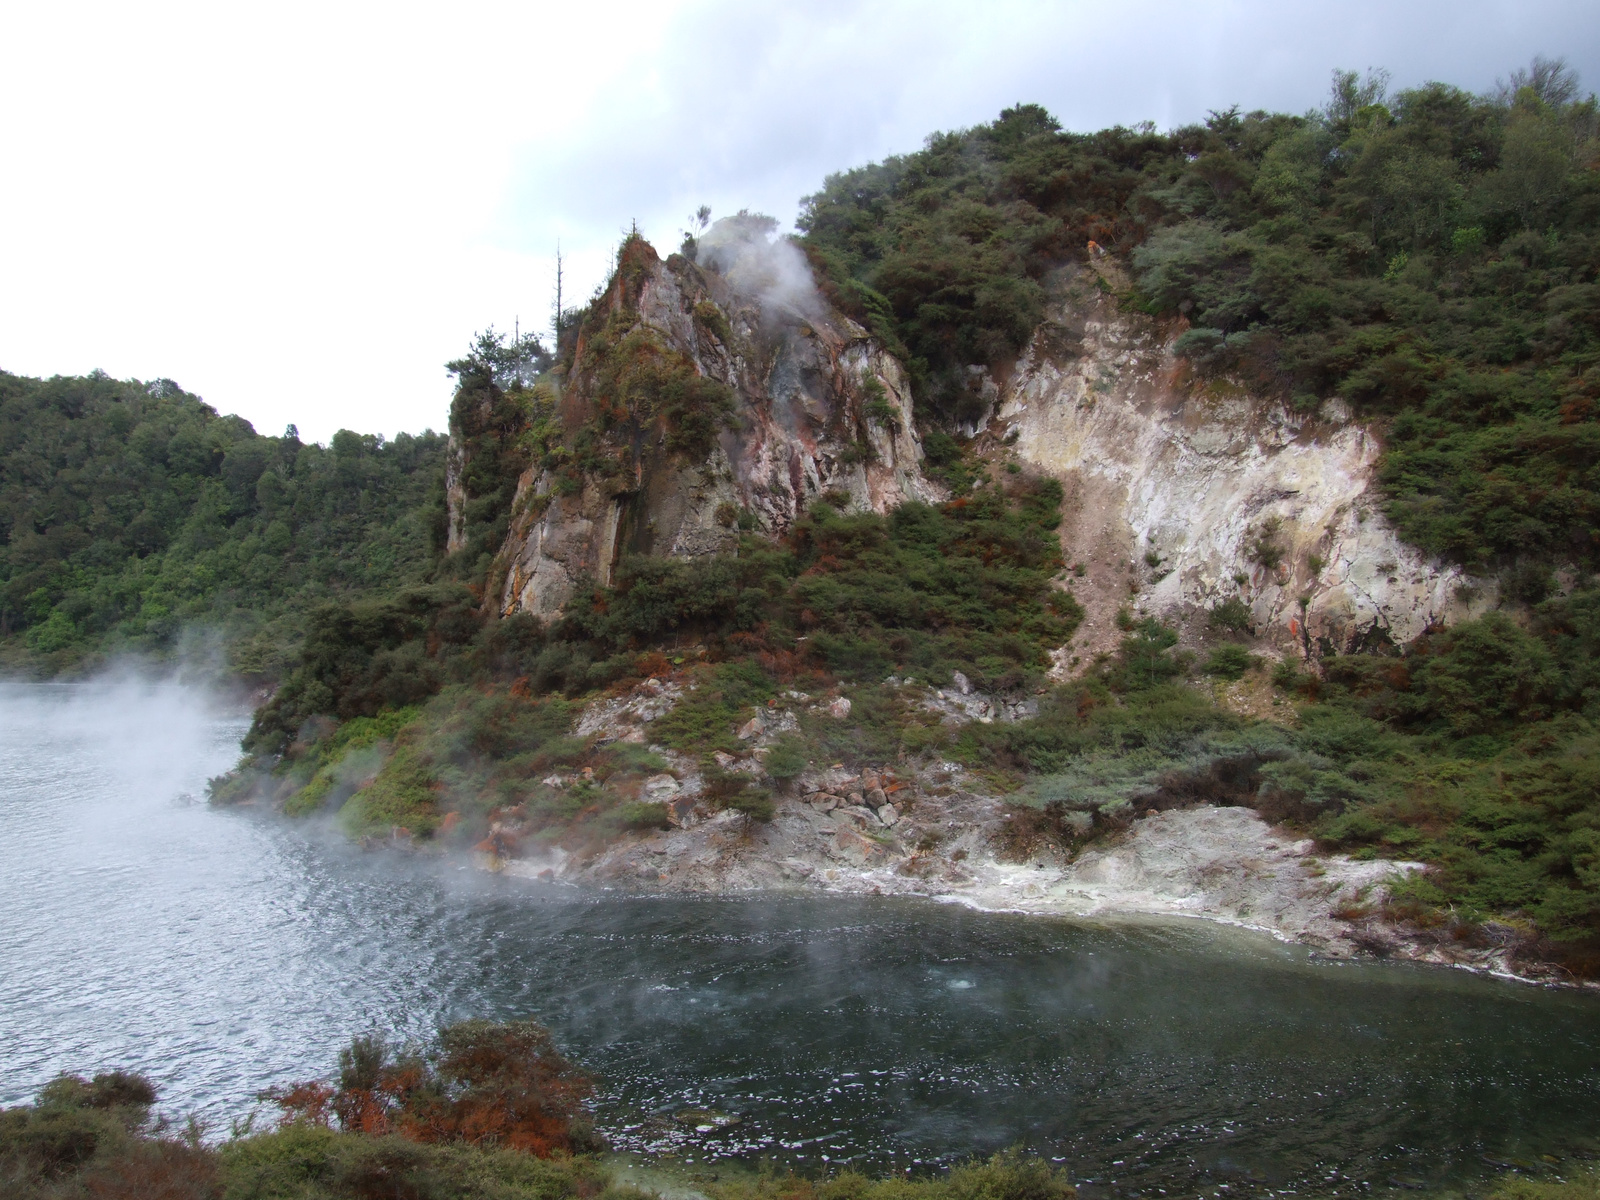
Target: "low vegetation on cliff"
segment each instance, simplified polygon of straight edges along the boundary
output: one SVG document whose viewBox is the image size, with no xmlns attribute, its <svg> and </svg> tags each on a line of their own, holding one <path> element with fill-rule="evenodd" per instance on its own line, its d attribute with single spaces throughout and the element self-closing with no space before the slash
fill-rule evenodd
<svg viewBox="0 0 1600 1200">
<path fill-rule="evenodd" d="M 891 674 L 939 685 L 958 670 L 988 689 L 1031 692 L 1041 687 L 1051 650 L 1071 636 L 1080 615 L 1070 595 L 1052 585 L 1062 568 L 1056 537 L 1060 485 L 1011 478 L 1004 486 L 984 481 L 943 505 L 907 504 L 886 516 L 841 511 L 842 500 L 825 497 L 778 543 L 748 535 L 734 554 L 694 560 L 627 558 L 611 587 L 589 587 L 548 627 L 527 614 L 485 621 L 466 587 L 439 583 L 311 613 L 300 663 L 255 717 L 242 770 L 213 787 L 219 799 L 269 795 L 293 812 L 338 811 L 348 830 L 361 835 L 395 829 L 477 845 L 509 813 L 546 837 L 602 837 L 661 820 L 659 807 L 639 802 L 641 782 L 667 765 L 642 747 L 570 736 L 577 697 L 699 667 L 695 685 L 655 735 L 715 770 L 714 753 L 738 749 L 733 730 L 785 690 L 857 687 L 853 738 L 819 728 L 804 745 L 810 758 L 880 756 L 927 743 L 923 725 L 882 695 L 878 685 Z M 721 804 L 760 814 L 770 808 L 744 786 L 725 788 Z"/>
<path fill-rule="evenodd" d="M 1035 816 L 1019 821 L 1015 838 L 1054 838 L 1069 845 L 1125 824 L 1143 812 L 1203 803 L 1243 804 L 1304 831 L 1332 851 L 1429 863 L 1433 869 L 1394 886 L 1391 915 L 1445 930 L 1464 941 L 1482 937 L 1485 920 L 1507 923 L 1521 936 L 1546 939 L 1537 951 L 1588 977 L 1600 972 L 1600 736 L 1594 720 L 1596 641 L 1600 636 L 1600 592 L 1590 587 L 1540 604 L 1526 629 L 1500 612 L 1425 636 L 1403 652 L 1326 657 L 1316 672 L 1283 662 L 1272 673 L 1278 694 L 1294 702 L 1293 721 L 1277 724 L 1244 719 L 1218 706 L 1183 678 L 1195 669 L 1174 651 L 1176 636 L 1152 621 L 1130 629 L 1119 658 L 1097 675 L 1053 693 L 1036 719 L 1011 725 L 968 725 L 945 753 L 1012 769 Z M 1265 686 L 1260 664 L 1248 669 Z"/>
</svg>

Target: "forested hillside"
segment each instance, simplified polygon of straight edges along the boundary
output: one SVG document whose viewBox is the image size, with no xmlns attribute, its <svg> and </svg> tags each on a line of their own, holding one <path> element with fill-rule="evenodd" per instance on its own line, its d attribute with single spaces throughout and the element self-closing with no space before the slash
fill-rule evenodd
<svg viewBox="0 0 1600 1200">
<path fill-rule="evenodd" d="M 1302 116 L 1230 110 L 1164 134 L 1148 126 L 1071 134 L 1035 105 L 1007 110 L 994 124 L 929 137 L 925 150 L 834 176 L 807 202 L 800 223 L 814 260 L 832 275 L 840 300 L 906 346 L 927 419 L 972 418 L 981 403 L 968 365 L 1005 368 L 1044 318 L 1049 270 L 1090 243 L 1128 263 L 1134 286 L 1123 302 L 1188 322 L 1177 346 L 1197 372 L 1223 372 L 1306 411 L 1337 395 L 1388 426 L 1383 476 L 1390 514 L 1409 541 L 1479 569 L 1521 557 L 1596 562 L 1600 542 L 1600 111 L 1561 64 L 1539 61 L 1484 98 L 1438 82 L 1388 95 L 1383 76 L 1338 75 L 1326 109 Z"/>
<path fill-rule="evenodd" d="M 606 587 L 589 578 L 550 620 L 482 604 L 527 468 L 550 472 L 547 494 L 524 488 L 523 512 L 626 472 L 556 437 L 563 404 L 591 377 L 599 418 L 626 411 L 627 388 L 580 358 L 640 347 L 599 336 L 606 322 L 639 323 L 638 279 L 613 285 L 612 307 L 573 313 L 554 358 L 483 337 L 456 370 L 462 549 L 444 559 L 443 439 L 338 434 L 328 449 L 260 435 L 169 385 L 0 377 L 0 629 L 13 662 L 64 663 L 95 649 L 169 649 L 186 628 L 226 630 L 239 668 L 281 683 L 246 741 L 251 756 L 215 795 L 269 797 L 296 813 L 339 808 L 347 829 L 472 846 L 506 828 L 578 851 L 668 819 L 640 790 L 673 752 L 699 762 L 706 804 L 760 818 L 808 764 L 961 763 L 1014 805 L 1012 853 L 1076 849 L 1153 808 L 1245 803 L 1316 838 L 1323 850 L 1431 863 L 1392 897 L 1390 914 L 1475 936 L 1485 920 L 1509 921 L 1539 954 L 1600 975 L 1600 801 L 1595 768 L 1600 697 L 1600 282 L 1600 107 L 1559 64 L 1539 62 L 1488 97 L 1436 83 L 1389 95 L 1381 78 L 1339 74 L 1326 108 L 1300 116 L 1229 110 L 1192 127 L 1067 133 L 1040 107 L 1018 106 L 987 125 L 931 137 L 921 151 L 832 177 L 805 205 L 800 242 L 828 299 L 870 327 L 909 366 L 927 472 L 950 498 L 871 514 L 828 491 L 774 538 L 732 502 L 717 516 L 729 550 L 686 561 L 622 555 Z M 1180 373 L 1308 413 L 1341 399 L 1382 439 L 1378 497 L 1406 541 L 1499 582 L 1499 611 L 1349 654 L 1259 639 L 1240 600 L 1186 615 L 1187 633 L 1125 610 L 1120 650 L 1046 674 L 1083 614 L 1070 592 L 1084 570 L 1058 536 L 1061 481 L 1025 472 L 996 437 L 964 445 L 957 431 L 981 413 L 985 374 L 1003 377 L 1049 316 L 1058 269 L 1088 262 L 1113 302 L 1175 339 Z M 572 734 L 579 703 L 649 682 L 682 690 L 645 745 Z M 949 724 L 915 698 L 960 678 L 1038 711 L 1013 722 Z M 799 695 L 846 699 L 847 721 L 808 710 L 745 771 L 726 766 L 749 746 L 735 732 Z M 1222 687 L 1256 679 L 1271 723 L 1218 702 Z M 693 308 L 693 337 L 722 344 L 728 316 L 711 300 Z M 625 267 L 658 258 L 633 234 L 618 255 Z"/>
<path fill-rule="evenodd" d="M 341 430 L 327 448 L 302 443 L 291 428 L 283 437 L 262 437 L 242 418 L 223 415 L 167 380 L 146 385 L 97 375 L 44 381 L 0 373 L 0 646 L 8 663 L 49 670 L 116 651 L 168 654 L 185 635 L 222 635 L 233 653 L 233 667 L 246 673 L 273 676 L 298 643 L 298 615 L 320 601 L 387 589 L 426 574 L 442 537 L 442 435 L 401 436 L 393 441 Z"/>
</svg>

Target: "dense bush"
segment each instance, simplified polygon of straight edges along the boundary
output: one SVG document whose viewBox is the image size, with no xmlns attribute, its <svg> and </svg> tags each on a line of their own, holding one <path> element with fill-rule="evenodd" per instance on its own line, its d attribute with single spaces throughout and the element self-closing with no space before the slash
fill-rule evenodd
<svg viewBox="0 0 1600 1200">
<path fill-rule="evenodd" d="M 373 1036 L 358 1037 L 340 1053 L 337 1084 L 312 1081 L 273 1089 L 263 1094 L 281 1109 L 284 1124 L 330 1127 L 379 1136 L 394 1134 L 414 1143 L 458 1143 L 515 1150 L 542 1157 L 597 1147 L 583 1104 L 594 1091 L 591 1080 L 556 1048 L 548 1030 L 531 1019 L 499 1023 L 471 1019 L 442 1029 L 431 1047 L 396 1050 Z"/>
<path fill-rule="evenodd" d="M 447 563 L 453 572 L 480 583 L 491 558 L 500 548 L 507 531 L 518 477 L 530 462 L 528 430 L 549 419 L 554 407 L 547 390 L 538 386 L 538 375 L 550 366 L 552 359 L 535 336 L 508 339 L 490 330 L 479 335 L 467 355 L 446 365 L 458 380 L 450 411 L 450 428 L 456 441 L 461 508 L 460 545 Z M 445 550 L 441 523 L 435 550 Z"/>
<path fill-rule="evenodd" d="M 592 1152 L 600 1147 L 582 1113 L 589 1082 L 551 1043 L 548 1033 L 530 1020 L 502 1024 L 473 1020 L 444 1030 L 433 1048 L 397 1052 L 374 1038 L 357 1038 L 340 1055 L 336 1083 L 311 1082 L 270 1091 L 286 1119 L 271 1132 L 237 1134 L 214 1148 L 202 1142 L 196 1125 L 176 1139 L 150 1118 L 148 1103 L 108 1107 L 87 1102 L 70 1077 L 48 1086 L 34 1104 L 0 1110 L 0 1184 L 9 1200 L 61 1200 L 66 1197 L 137 1197 L 141 1200 L 370 1200 L 382 1196 L 416 1200 L 651 1200 L 652 1194 L 619 1182 Z M 1063 1173 L 1036 1157 L 1013 1152 L 955 1166 L 944 1176 L 874 1180 L 849 1171 L 819 1180 L 763 1173 L 719 1182 L 717 1174 L 701 1184 L 714 1200 L 1069 1200 L 1075 1192 Z"/>
<path fill-rule="evenodd" d="M 1054 527 L 1059 519 L 1060 485 L 1046 483 L 1019 483 L 1009 492 L 983 486 L 942 506 L 908 503 L 885 515 L 840 512 L 827 503 L 816 504 L 779 547 L 749 538 L 736 557 L 682 561 L 631 559 L 623 562 L 614 588 L 596 592 L 589 605 L 575 605 L 557 635 L 588 640 L 612 651 L 645 646 L 668 635 L 751 635 L 772 653 L 799 655 L 837 675 L 866 682 L 897 672 L 943 684 L 957 668 L 987 687 L 1015 688 L 1046 664 L 1046 651 L 1068 639 L 1081 614 L 1071 596 L 1050 586 L 1061 565 Z"/>
<path fill-rule="evenodd" d="M 340 431 L 328 447 L 302 444 L 292 429 L 283 437 L 260 437 L 242 418 L 223 416 L 167 380 L 147 385 L 98 375 L 42 381 L 0 373 L 0 642 L 8 658 L 62 665 L 86 654 L 115 649 L 171 651 L 185 626 L 200 625 L 229 634 L 239 669 L 271 675 L 281 668 L 302 612 L 319 601 L 386 589 L 423 576 L 430 569 L 432 527 L 443 518 L 440 488 L 444 438 L 431 434 L 393 440 Z"/>
<path fill-rule="evenodd" d="M 964 367 L 999 363 L 1021 350 L 1042 318 L 1045 296 L 1040 280 L 1049 268 L 1080 249 L 1087 238 L 1107 238 L 1141 179 L 1145 158 L 1166 152 L 1165 138 L 1120 130 L 1087 136 L 1063 134 L 1052 117 L 1035 104 L 1006 110 L 992 125 L 929 138 L 925 150 L 829 177 L 821 191 L 807 199 L 800 222 L 813 262 L 825 273 L 835 300 L 906 348 L 924 415 L 970 417 L 976 400 Z"/>
<path fill-rule="evenodd" d="M 1186 320 L 1178 348 L 1201 372 L 1225 371 L 1309 411 L 1334 394 L 1390 424 L 1382 473 L 1391 515 L 1414 544 L 1478 567 L 1527 555 L 1595 561 L 1600 543 L 1600 181 L 1600 106 L 1580 98 L 1572 74 L 1548 63 L 1519 91 L 1480 98 L 1438 82 L 1388 96 L 1382 78 L 1339 73 L 1326 109 L 1304 116 L 1230 110 L 1162 135 L 1147 127 L 1067 134 L 1037 106 L 1008 109 L 992 124 L 930 138 L 924 150 L 831 177 L 801 217 L 814 262 L 832 275 L 835 295 L 909 346 L 923 417 L 967 416 L 978 402 L 964 367 L 1005 364 L 1032 335 L 1041 315 L 1042 283 L 1053 266 L 1084 255 L 1091 239 L 1130 265 L 1137 288 L 1123 303 Z"/>
<path fill-rule="evenodd" d="M 463 585 L 439 584 L 407 588 L 382 598 L 348 604 L 327 604 L 307 615 L 299 663 L 268 703 L 258 710 L 243 746 L 251 754 L 282 754 L 306 721 L 318 715 L 346 720 L 416 703 L 436 693 L 449 678 L 450 659 L 481 634 L 475 599 Z"/>
</svg>

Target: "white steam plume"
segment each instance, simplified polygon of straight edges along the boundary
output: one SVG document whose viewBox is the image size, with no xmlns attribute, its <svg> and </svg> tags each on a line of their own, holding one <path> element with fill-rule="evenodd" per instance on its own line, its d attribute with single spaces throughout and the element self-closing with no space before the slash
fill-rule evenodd
<svg viewBox="0 0 1600 1200">
<path fill-rule="evenodd" d="M 791 316 L 810 321 L 820 319 L 827 308 L 816 286 L 810 265 L 800 248 L 787 237 L 775 237 L 777 222 L 771 217 L 742 211 L 736 215 L 718 220 L 698 240 L 697 263 L 723 276 L 737 294 L 758 304 L 765 315 Z"/>
</svg>

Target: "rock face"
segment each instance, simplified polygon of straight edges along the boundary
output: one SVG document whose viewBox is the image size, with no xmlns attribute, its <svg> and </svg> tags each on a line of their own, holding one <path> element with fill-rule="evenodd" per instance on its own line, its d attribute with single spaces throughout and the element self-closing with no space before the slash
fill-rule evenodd
<svg viewBox="0 0 1600 1200">
<path fill-rule="evenodd" d="M 1494 585 L 1427 558 L 1397 538 L 1371 489 L 1381 443 L 1339 400 L 1306 415 L 1222 380 L 1197 381 L 1172 346 L 1181 328 L 1123 308 L 1114 295 L 1127 284 L 1108 261 L 1061 268 L 1051 277 L 1052 307 L 1011 373 L 982 380 L 992 413 L 975 430 L 996 453 L 1064 483 L 1063 555 L 1082 569 L 1068 583 L 1088 614 L 1073 645 L 1058 654 L 1059 674 L 1119 643 L 1119 609 L 1182 620 L 1232 600 L 1258 634 L 1291 653 L 1347 652 L 1377 639 L 1404 643 L 1435 622 L 1464 620 L 1496 601 Z M 519 480 L 508 535 L 489 581 L 489 597 L 505 613 L 557 614 L 583 580 L 606 584 L 628 553 L 691 558 L 729 549 L 744 528 L 780 535 L 822 492 L 844 493 L 854 508 L 882 512 L 908 499 L 937 500 L 939 489 L 924 477 L 905 370 L 867 331 L 824 301 L 797 247 L 769 239 L 770 222 L 741 216 L 720 222 L 700 241 L 694 262 L 679 254 L 662 261 L 641 238 L 625 243 L 612 285 L 585 317 L 567 375 L 552 387 L 545 449 Z M 729 409 L 696 440 L 671 404 L 642 403 L 628 373 L 644 361 L 654 397 L 693 385 L 713 389 Z M 461 454 L 453 445 L 447 480 L 451 548 L 461 541 Z"/>
<path fill-rule="evenodd" d="M 1093 653 L 1116 645 L 1115 613 L 1124 606 L 1157 615 L 1211 607 L 1236 596 L 1247 607 L 1257 632 L 1303 651 L 1349 650 L 1377 632 L 1404 643 L 1437 619 L 1458 620 L 1492 601 L 1492 589 L 1400 542 L 1370 491 L 1381 444 L 1335 400 L 1313 415 L 1298 414 L 1223 382 L 1195 383 L 1171 346 L 1179 329 L 1121 309 L 1090 269 L 1068 267 L 1054 278 L 1056 303 L 997 396 L 990 433 L 1013 442 L 1022 465 L 1060 479 L 1066 491 L 1062 539 L 1067 562 L 1084 564 L 1085 578 L 1072 587 L 1089 612 L 1075 652 Z"/>
<path fill-rule="evenodd" d="M 901 366 L 867 331 L 823 301 L 801 251 L 786 241 L 768 241 L 769 223 L 753 217 L 720 221 L 699 243 L 695 262 L 676 254 L 664 262 L 639 238 L 625 244 L 612 286 L 586 317 L 558 400 L 558 447 L 521 477 L 494 588 L 502 612 L 556 613 L 583 579 L 608 584 L 617 563 L 627 553 L 690 558 L 729 549 L 743 527 L 781 534 L 821 493 L 844 492 L 853 508 L 882 512 L 910 499 L 939 498 L 920 470 L 922 450 L 912 422 L 910 387 Z M 732 410 L 697 439 L 693 425 L 720 397 Z"/>
</svg>

